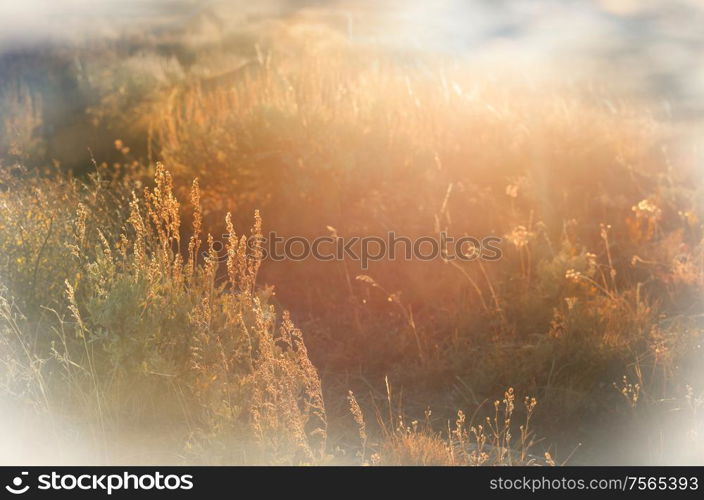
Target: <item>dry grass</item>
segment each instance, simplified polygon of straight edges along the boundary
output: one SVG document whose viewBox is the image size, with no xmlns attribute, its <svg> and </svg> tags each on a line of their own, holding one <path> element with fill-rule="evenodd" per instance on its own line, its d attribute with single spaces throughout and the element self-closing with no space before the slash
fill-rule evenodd
<svg viewBox="0 0 704 500">
<path fill-rule="evenodd" d="M 523 389 L 539 396 L 553 426 L 568 426 L 576 419 L 595 422 L 617 402 L 613 385 L 637 363 L 661 402 L 685 393 L 675 361 L 698 343 L 702 278 L 701 209 L 694 159 L 667 127 L 641 110 L 572 88 L 545 87 L 529 81 L 495 82 L 448 62 L 396 58 L 335 43 L 316 52 L 273 53 L 218 87 L 188 89 L 173 93 L 155 115 L 159 151 L 180 177 L 197 173 L 210 179 L 214 213 L 227 207 L 261 208 L 270 229 L 286 234 L 319 235 L 331 226 L 338 235 L 381 235 L 390 230 L 413 237 L 446 230 L 455 235 L 498 235 L 504 237 L 500 262 L 377 262 L 355 282 L 355 263 L 270 263 L 264 270 L 263 280 L 277 285 L 277 297 L 303 319 L 315 361 L 332 375 L 328 378 L 342 393 L 348 389 L 333 374 L 361 370 L 356 391 L 371 377 L 378 388 L 387 373 L 417 393 L 417 406 L 474 404 L 519 380 Z M 574 446 L 596 431 L 597 423 L 566 439 Z M 457 387 L 450 404 L 442 387 Z"/>
<path fill-rule="evenodd" d="M 149 459 L 196 463 L 331 463 L 441 465 L 544 464 L 562 463 L 579 444 L 582 463 L 628 462 L 647 456 L 650 462 L 673 461 L 672 451 L 656 443 L 691 443 L 687 461 L 701 461 L 700 411 L 703 261 L 701 193 L 694 168 L 698 158 L 647 112 L 569 87 L 544 87 L 530 81 L 496 81 L 454 61 L 430 61 L 420 55 L 392 56 L 334 39 L 312 47 L 295 43 L 258 50 L 258 59 L 216 83 L 197 82 L 150 95 L 136 120 L 152 131 L 148 158 L 160 158 L 169 168 L 136 159 L 127 142 L 114 142 L 120 164 L 94 166 L 92 174 L 78 179 L 66 173 L 3 167 L 0 188 L 0 247 L 2 367 L 0 381 L 4 399 L 50 418 L 58 443 L 77 434 L 105 464 L 123 460 L 118 444 L 126 438 L 159 429 L 163 454 Z M 267 263 L 246 241 L 265 232 L 262 225 L 283 235 L 380 235 L 390 230 L 413 238 L 446 230 L 453 235 L 502 236 L 503 258 L 496 262 L 375 262 L 363 273 L 350 262 Z M 19 139 L 33 123 L 34 103 L 18 87 L 14 111 L 2 126 Z M 610 449 L 609 443 L 629 434 L 649 436 L 643 448 Z M 225 260 L 221 262 L 213 235 L 228 234 Z M 388 380 L 401 389 L 393 404 Z M 486 403 L 511 386 L 494 406 Z M 15 161 L 29 156 L 16 148 Z"/>
</svg>

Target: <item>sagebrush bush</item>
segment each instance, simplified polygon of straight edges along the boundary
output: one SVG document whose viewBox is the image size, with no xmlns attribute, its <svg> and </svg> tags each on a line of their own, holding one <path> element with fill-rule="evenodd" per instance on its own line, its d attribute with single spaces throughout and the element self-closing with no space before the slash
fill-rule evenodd
<svg viewBox="0 0 704 500">
<path fill-rule="evenodd" d="M 181 449 L 170 450 L 198 463 L 313 463 L 324 458 L 326 417 L 318 374 L 310 362 L 301 335 L 285 312 L 282 317 L 255 286 L 261 255 L 249 252 L 227 218 L 230 231 L 225 278 L 218 270 L 220 263 L 209 235 L 203 257 L 198 183 L 193 183 L 194 227 L 187 245 L 181 243 L 181 206 L 174 194 L 170 174 L 157 165 L 154 187 L 145 189 L 143 195 L 131 194 L 131 199 L 106 197 L 100 180 L 90 187 L 70 179 L 43 180 L 23 192 L 3 191 L 8 212 L 33 223 L 30 240 L 2 242 L 12 260 L 2 270 L 12 288 L 3 289 L 3 340 L 6 347 L 3 382 L 8 394 L 38 405 L 52 418 L 85 423 L 85 438 L 93 439 L 97 455 L 105 461 L 115 460 L 114 441 L 132 432 L 171 426 L 181 433 Z M 45 311 L 28 319 L 20 314 L 20 304 Z M 27 270 L 14 268 L 19 258 L 32 261 Z M 259 235 L 262 223 L 256 214 L 251 236 Z M 58 236 L 47 253 L 43 253 L 47 240 Z M 36 272 L 39 265 L 49 266 L 48 272 Z M 121 189 L 112 184 L 111 196 Z M 65 260 L 66 268 L 55 266 Z"/>
</svg>

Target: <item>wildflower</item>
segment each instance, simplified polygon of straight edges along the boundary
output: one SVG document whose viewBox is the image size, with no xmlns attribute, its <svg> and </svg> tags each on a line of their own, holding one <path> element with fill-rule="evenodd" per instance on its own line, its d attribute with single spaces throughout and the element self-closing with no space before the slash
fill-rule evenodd
<svg viewBox="0 0 704 500">
<path fill-rule="evenodd" d="M 632 211 L 636 214 L 637 217 L 652 218 L 655 220 L 659 220 L 662 215 L 662 210 L 654 203 L 647 199 L 642 200 L 632 207 Z"/>
<path fill-rule="evenodd" d="M 582 273 L 573 269 L 568 269 L 565 274 L 565 278 L 570 281 L 575 282 L 579 282 L 583 277 Z"/>
<path fill-rule="evenodd" d="M 564 299 L 567 305 L 568 309 L 568 310 L 572 310 L 574 307 L 578 299 L 576 298 L 578 297 L 567 297 Z"/>
<path fill-rule="evenodd" d="M 524 225 L 520 225 L 515 227 L 509 235 L 507 235 L 507 239 L 515 246 L 519 249 L 525 247 L 528 243 L 530 234 Z"/>
</svg>

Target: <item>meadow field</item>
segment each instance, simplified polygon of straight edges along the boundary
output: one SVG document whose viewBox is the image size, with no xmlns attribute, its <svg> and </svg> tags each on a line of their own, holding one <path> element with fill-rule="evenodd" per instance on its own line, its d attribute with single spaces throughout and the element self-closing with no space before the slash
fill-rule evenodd
<svg viewBox="0 0 704 500">
<path fill-rule="evenodd" d="M 540 15 L 474 1 L 468 13 L 500 26 L 475 45 L 464 26 L 447 25 L 398 4 L 274 2 L 255 8 L 218 1 L 199 6 L 185 1 L 150 11 L 147 26 L 123 12 L 111 32 L 44 32 L 40 38 L 0 38 L 0 429 L 0 463 L 276 465 L 504 465 L 703 464 L 704 458 L 704 257 L 700 94 L 683 48 L 678 68 L 660 66 L 654 50 L 623 63 L 628 47 L 659 43 L 662 31 L 636 30 L 601 52 L 578 44 L 558 54 L 512 26 Z M 670 11 L 628 11 L 629 1 L 588 2 L 596 26 L 650 27 L 659 16 L 702 16 L 701 9 L 684 0 Z M 273 258 L 272 234 L 305 246 L 318 239 L 332 249 L 352 241 L 370 242 L 366 261 L 346 255 L 327 258 Z M 668 39 L 668 47 L 700 47 L 682 23 L 681 39 Z M 398 255 L 377 251 L 391 233 L 412 243 L 395 246 Z M 448 35 L 425 38 L 417 23 Z M 470 245 L 444 247 L 447 235 Z"/>
</svg>

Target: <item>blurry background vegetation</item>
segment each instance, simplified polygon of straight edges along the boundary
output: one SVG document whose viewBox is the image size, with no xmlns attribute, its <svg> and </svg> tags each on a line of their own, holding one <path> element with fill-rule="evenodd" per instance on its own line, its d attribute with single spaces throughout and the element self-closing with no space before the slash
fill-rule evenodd
<svg viewBox="0 0 704 500">
<path fill-rule="evenodd" d="M 160 94 L 180 85 L 209 80 L 214 86 L 257 58 L 257 49 L 263 53 L 287 25 L 286 32 L 306 32 L 308 45 L 334 35 L 357 43 L 383 47 L 400 57 L 406 54 L 452 55 L 472 63 L 491 61 L 493 71 L 506 69 L 532 76 L 552 73 L 567 81 L 609 87 L 610 96 L 647 99 L 654 114 L 689 123 L 698 123 L 703 113 L 704 72 L 697 63 L 704 41 L 700 27 L 704 16 L 696 0 L 656 1 L 619 0 L 510 2 L 506 1 L 377 2 L 265 1 L 254 6 L 247 2 L 170 0 L 95 2 L 76 0 L 49 2 L 37 0 L 0 6 L 0 115 L 2 119 L 2 157 L 37 165 L 56 160 L 69 169 L 86 169 L 88 147 L 103 162 L 119 158 L 111 144 L 116 137 L 128 143 L 134 156 L 147 157 L 148 126 L 145 107 Z"/>
</svg>

